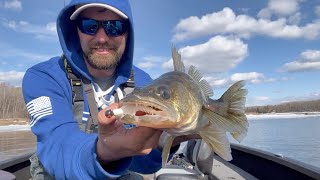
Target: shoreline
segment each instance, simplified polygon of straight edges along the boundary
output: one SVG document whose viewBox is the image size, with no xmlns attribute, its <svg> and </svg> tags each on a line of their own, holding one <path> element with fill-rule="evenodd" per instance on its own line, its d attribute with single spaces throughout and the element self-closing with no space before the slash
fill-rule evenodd
<svg viewBox="0 0 320 180">
<path fill-rule="evenodd" d="M 252 114 L 250 113 L 246 114 L 246 115 L 249 120 L 262 119 L 282 118 L 299 118 L 316 117 L 320 117 L 320 112 L 291 112 L 289 113 L 270 113 Z M 8 130 L 30 130 L 29 119 L 17 118 L 11 118 L 9 119 L 0 119 L 0 132 L 2 132 L 7 129 Z"/>
<path fill-rule="evenodd" d="M 0 130 L 1 134 L 3 132 L 20 131 L 31 131 L 31 129 L 29 123 L 29 119 L 19 118 L 9 118 L 7 119 L 0 119 Z"/>
<path fill-rule="evenodd" d="M 14 132 L 21 131 L 31 131 L 31 129 L 30 125 L 26 124 L 28 125 L 4 125 L 0 126 L 0 133 L 7 132 L 11 132 L 16 131 Z"/>
<path fill-rule="evenodd" d="M 0 126 L 15 125 L 28 125 L 29 123 L 29 119 L 23 118 L 8 118 L 4 119 L 0 119 Z"/>
<path fill-rule="evenodd" d="M 283 118 L 301 118 L 316 117 L 320 117 L 320 112 L 292 112 L 288 113 L 272 113 L 254 114 L 246 114 L 246 115 L 249 120 L 262 119 Z"/>
</svg>

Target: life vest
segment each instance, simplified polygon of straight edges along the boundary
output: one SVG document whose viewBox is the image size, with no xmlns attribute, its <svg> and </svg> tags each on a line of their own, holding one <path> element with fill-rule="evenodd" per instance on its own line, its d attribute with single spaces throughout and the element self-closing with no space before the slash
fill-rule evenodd
<svg viewBox="0 0 320 180">
<path fill-rule="evenodd" d="M 74 74 L 65 57 L 62 54 L 61 58 L 64 62 L 65 72 L 71 87 L 72 93 L 72 109 L 74 116 L 77 121 L 79 128 L 86 133 L 90 133 L 97 132 L 98 128 L 98 122 L 97 118 L 98 110 L 94 96 L 94 91 L 90 81 L 84 77 L 80 78 Z M 36 153 L 29 158 L 31 163 L 30 168 L 30 173 L 33 179 L 41 180 L 44 179 L 50 180 L 56 179 L 48 174 L 39 160 Z M 120 88 L 122 90 L 124 95 L 132 92 L 135 86 L 134 77 L 134 72 L 132 69 L 130 77 L 127 82 L 121 85 Z M 90 116 L 86 123 L 82 122 L 84 107 L 84 95 L 86 95 L 89 106 Z M 115 102 L 119 102 L 118 94 L 114 92 Z"/>
</svg>

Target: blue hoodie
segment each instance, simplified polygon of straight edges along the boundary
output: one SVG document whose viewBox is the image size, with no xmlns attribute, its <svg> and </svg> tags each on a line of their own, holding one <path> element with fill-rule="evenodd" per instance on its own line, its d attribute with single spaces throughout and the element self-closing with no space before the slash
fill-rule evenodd
<svg viewBox="0 0 320 180">
<path fill-rule="evenodd" d="M 97 160 L 96 149 L 97 133 L 87 134 L 79 129 L 77 122 L 72 111 L 72 94 L 71 87 L 67 78 L 63 61 L 60 57 L 54 57 L 49 60 L 36 65 L 27 70 L 23 80 L 23 93 L 27 108 L 30 115 L 30 123 L 32 131 L 37 137 L 37 154 L 39 159 L 47 172 L 57 179 L 105 179 L 118 177 L 126 171 L 130 170 L 142 173 L 152 173 L 160 169 L 161 165 L 161 152 L 155 149 L 149 155 L 141 156 L 129 157 L 113 162 L 114 166 L 112 169 L 104 169 Z M 124 54 L 116 70 L 116 77 L 114 89 L 127 81 L 130 76 L 131 68 L 135 73 L 135 80 L 136 86 L 141 87 L 146 85 L 152 80 L 148 74 L 136 67 L 132 65 L 133 58 L 134 40 L 132 17 L 130 6 L 128 0 L 72 0 L 69 5 L 63 8 L 57 19 L 57 29 L 62 51 L 76 76 L 84 76 L 92 82 L 92 79 L 85 64 L 83 57 L 75 24 L 74 22 L 70 20 L 70 16 L 75 9 L 75 5 L 86 3 L 102 3 L 110 5 L 120 10 L 129 17 L 130 25 L 129 36 Z M 84 120 L 88 114 L 89 110 L 86 98 L 84 97 Z"/>
</svg>

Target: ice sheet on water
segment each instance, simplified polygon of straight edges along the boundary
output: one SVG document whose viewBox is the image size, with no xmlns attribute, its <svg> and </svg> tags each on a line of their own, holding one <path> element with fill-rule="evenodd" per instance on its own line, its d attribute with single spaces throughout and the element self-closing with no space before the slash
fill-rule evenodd
<svg viewBox="0 0 320 180">
<path fill-rule="evenodd" d="M 246 115 L 249 120 L 269 119 L 273 119 L 288 118 L 301 118 L 316 117 L 320 117 L 320 112 L 307 112 L 303 113 L 303 112 L 296 113 L 292 112 L 294 113 L 273 113 L 259 114 L 255 115 L 251 114 Z"/>
<path fill-rule="evenodd" d="M 7 126 L 0 126 L 0 132 L 4 132 L 17 131 L 25 131 L 30 130 L 30 126 L 28 125 L 9 125 Z"/>
</svg>

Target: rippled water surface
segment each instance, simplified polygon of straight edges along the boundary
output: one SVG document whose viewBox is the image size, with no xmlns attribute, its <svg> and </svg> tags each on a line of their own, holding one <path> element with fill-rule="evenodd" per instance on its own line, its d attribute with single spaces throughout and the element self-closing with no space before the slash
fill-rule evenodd
<svg viewBox="0 0 320 180">
<path fill-rule="evenodd" d="M 241 144 L 289 157 L 320 168 L 320 116 L 316 117 L 312 117 L 282 118 L 278 119 L 274 118 L 249 120 L 250 125 L 247 137 L 241 143 Z M 0 131 L 0 163 L 16 156 L 35 151 L 36 144 L 34 135 L 29 131 L 12 129 L 12 130 L 5 132 Z"/>
<path fill-rule="evenodd" d="M 36 141 L 34 135 L 29 131 L 16 131 L 13 129 L 12 131 L 6 132 L 0 132 L 0 163 L 3 162 L 7 161 L 15 157 L 28 153 L 35 151 Z"/>
<path fill-rule="evenodd" d="M 320 168 L 320 117 L 307 117 L 301 118 L 296 118 L 267 119 L 248 120 L 250 125 L 247 137 L 240 143 L 240 144 L 260 149 L 292 158 L 317 167 Z"/>
</svg>

